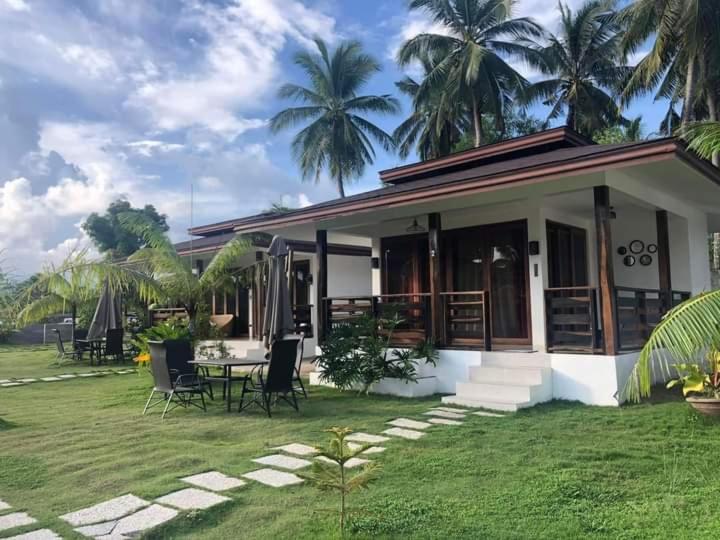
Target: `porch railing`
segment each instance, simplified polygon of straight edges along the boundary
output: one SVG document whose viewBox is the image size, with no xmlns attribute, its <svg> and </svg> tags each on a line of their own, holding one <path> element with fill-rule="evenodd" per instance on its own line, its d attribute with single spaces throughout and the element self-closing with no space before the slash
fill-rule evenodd
<svg viewBox="0 0 720 540">
<path fill-rule="evenodd" d="M 324 298 L 324 307 L 329 328 L 335 328 L 344 324 L 351 324 L 366 315 L 371 314 L 378 317 L 391 318 L 395 316 L 399 317 L 402 321 L 396 328 L 392 337 L 392 343 L 396 345 L 413 345 L 426 339 L 430 334 L 430 293 L 412 293 L 406 294 L 382 295 L 363 297 Z"/>
<path fill-rule="evenodd" d="M 661 291 L 657 289 L 647 289 L 616 286 L 615 292 L 618 347 L 620 351 L 636 350 L 641 348 L 646 342 L 655 326 L 660 322 L 663 314 L 663 304 Z"/>
<path fill-rule="evenodd" d="M 569 352 L 592 353 L 598 349 L 597 292 L 596 287 L 564 287 L 545 289 L 547 348 L 549 352 Z"/>
<path fill-rule="evenodd" d="M 307 337 L 313 337 L 312 314 L 313 304 L 296 304 L 292 306 L 294 323 L 296 332 L 304 334 Z"/>
<path fill-rule="evenodd" d="M 458 347 L 462 346 L 490 350 L 491 325 L 490 308 L 487 291 L 468 291 L 466 292 L 446 292 L 440 293 L 443 309 L 445 336 L 445 344 L 450 347 Z"/>
</svg>

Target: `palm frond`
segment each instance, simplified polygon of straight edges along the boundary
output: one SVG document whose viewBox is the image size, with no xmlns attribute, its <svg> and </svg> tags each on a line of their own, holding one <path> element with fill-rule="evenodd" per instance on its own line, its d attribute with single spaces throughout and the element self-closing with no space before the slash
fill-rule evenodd
<svg viewBox="0 0 720 540">
<path fill-rule="evenodd" d="M 670 372 L 670 362 L 694 360 L 712 344 L 718 342 L 720 325 L 720 289 L 700 294 L 680 304 L 668 312 L 652 333 L 642 350 L 638 361 L 631 373 L 622 394 L 630 401 L 637 402 L 643 397 L 649 397 L 653 378 L 653 363 L 665 374 Z"/>
<path fill-rule="evenodd" d="M 252 249 L 252 244 L 247 238 L 239 235 L 227 242 L 211 261 L 202 275 L 199 280 L 202 285 L 212 285 L 218 282 L 223 277 L 229 274 L 229 272 L 238 261 L 240 257 Z"/>
<path fill-rule="evenodd" d="M 711 160 L 714 154 L 720 152 L 720 122 L 701 122 L 697 123 L 692 123 L 680 129 L 679 133 L 681 137 L 689 142 L 689 148 L 697 153 L 702 157 L 706 159 Z"/>
</svg>

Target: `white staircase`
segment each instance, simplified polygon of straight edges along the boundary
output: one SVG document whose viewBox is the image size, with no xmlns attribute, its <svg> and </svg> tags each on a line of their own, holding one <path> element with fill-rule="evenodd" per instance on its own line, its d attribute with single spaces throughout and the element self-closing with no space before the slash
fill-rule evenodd
<svg viewBox="0 0 720 540">
<path fill-rule="evenodd" d="M 552 376 L 549 356 L 543 353 L 531 352 L 499 352 L 483 352 L 480 366 L 469 366 L 469 381 L 456 383 L 456 395 L 442 397 L 443 403 L 511 412 L 552 399 Z"/>
</svg>

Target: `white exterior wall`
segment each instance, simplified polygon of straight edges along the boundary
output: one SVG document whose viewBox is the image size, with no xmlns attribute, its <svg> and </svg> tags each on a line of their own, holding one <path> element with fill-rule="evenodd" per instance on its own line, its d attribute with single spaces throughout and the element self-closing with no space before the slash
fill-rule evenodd
<svg viewBox="0 0 720 540">
<path fill-rule="evenodd" d="M 371 273 L 371 265 L 370 258 L 366 257 L 335 255 L 328 255 L 328 296 L 332 297 L 353 296 L 368 296 L 372 294 Z"/>
</svg>

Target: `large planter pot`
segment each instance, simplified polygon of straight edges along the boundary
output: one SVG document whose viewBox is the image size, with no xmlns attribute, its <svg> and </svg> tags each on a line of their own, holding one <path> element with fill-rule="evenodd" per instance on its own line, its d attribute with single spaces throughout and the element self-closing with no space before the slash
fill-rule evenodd
<svg viewBox="0 0 720 540">
<path fill-rule="evenodd" d="M 710 398 L 689 397 L 685 399 L 693 408 L 702 414 L 710 416 L 720 416 L 720 399 Z"/>
</svg>

